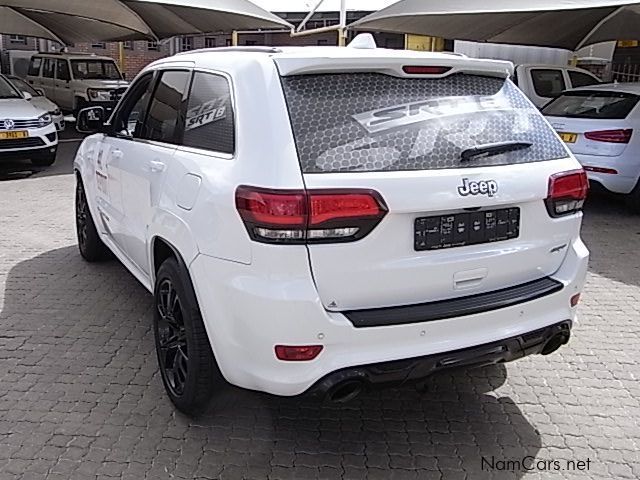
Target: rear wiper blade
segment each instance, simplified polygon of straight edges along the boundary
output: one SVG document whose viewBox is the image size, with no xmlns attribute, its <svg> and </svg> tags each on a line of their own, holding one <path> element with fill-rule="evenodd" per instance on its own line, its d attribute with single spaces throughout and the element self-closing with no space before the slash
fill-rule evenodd
<svg viewBox="0 0 640 480">
<path fill-rule="evenodd" d="M 520 141 L 507 141 L 503 142 L 480 145 L 464 150 L 461 154 L 461 161 L 466 162 L 478 157 L 487 157 L 513 151 L 526 149 L 532 147 L 533 143 Z"/>
</svg>

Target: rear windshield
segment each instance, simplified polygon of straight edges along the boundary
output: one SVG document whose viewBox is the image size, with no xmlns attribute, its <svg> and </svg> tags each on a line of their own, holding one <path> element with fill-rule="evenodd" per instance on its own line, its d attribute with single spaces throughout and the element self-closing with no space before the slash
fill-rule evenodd
<svg viewBox="0 0 640 480">
<path fill-rule="evenodd" d="M 543 115 L 576 118 L 599 119 L 623 119 L 627 117 L 631 111 L 637 104 L 640 97 L 633 94 L 621 92 L 612 92 L 591 90 L 582 90 L 580 91 L 566 92 L 562 95 L 545 106 L 542 110 Z"/>
<path fill-rule="evenodd" d="M 283 77 L 282 81 L 302 171 L 308 173 L 426 170 L 527 163 L 567 157 L 568 153 L 538 111 L 509 80 L 490 77 L 458 74 L 439 79 L 409 79 L 374 73 L 325 74 Z M 503 142 L 531 142 L 531 147 L 489 156 L 479 156 L 470 161 L 461 161 L 463 152 L 474 147 Z"/>
</svg>

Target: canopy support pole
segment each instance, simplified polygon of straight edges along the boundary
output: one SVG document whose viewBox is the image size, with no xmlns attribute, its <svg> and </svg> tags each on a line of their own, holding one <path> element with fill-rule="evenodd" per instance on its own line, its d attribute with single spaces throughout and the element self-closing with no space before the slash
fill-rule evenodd
<svg viewBox="0 0 640 480">
<path fill-rule="evenodd" d="M 347 18 L 346 13 L 346 0 L 341 0 L 340 5 L 340 16 L 339 23 L 340 27 L 338 31 L 338 46 L 342 47 L 346 46 L 347 35 L 346 22 Z"/>
<path fill-rule="evenodd" d="M 119 66 L 121 73 L 124 73 L 125 69 L 125 59 L 124 42 L 120 41 L 118 44 L 119 62 Z"/>
</svg>

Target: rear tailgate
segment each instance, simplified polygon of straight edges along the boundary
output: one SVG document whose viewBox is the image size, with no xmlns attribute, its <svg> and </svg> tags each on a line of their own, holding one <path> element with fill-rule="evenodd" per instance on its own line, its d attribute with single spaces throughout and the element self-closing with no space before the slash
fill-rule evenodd
<svg viewBox="0 0 640 480">
<path fill-rule="evenodd" d="M 388 209 L 386 216 L 365 238 L 349 243 L 308 244 L 312 272 L 324 306 L 335 311 L 413 304 L 493 291 L 548 276 L 559 268 L 570 239 L 579 233 L 580 217 L 552 220 L 544 205 L 550 175 L 578 167 L 541 115 L 511 82 L 496 75 L 457 73 L 432 76 L 406 75 L 396 72 L 327 73 L 284 76 L 282 81 L 306 189 L 373 189 L 382 196 Z M 478 155 L 461 162 L 462 153 L 476 147 L 514 141 L 528 146 L 489 156 Z"/>
</svg>

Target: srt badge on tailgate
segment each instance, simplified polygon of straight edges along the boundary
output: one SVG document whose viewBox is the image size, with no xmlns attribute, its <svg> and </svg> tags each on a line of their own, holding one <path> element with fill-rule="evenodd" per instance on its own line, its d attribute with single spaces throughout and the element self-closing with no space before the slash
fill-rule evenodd
<svg viewBox="0 0 640 480">
<path fill-rule="evenodd" d="M 467 178 L 462 179 L 462 185 L 458 187 L 458 192 L 461 196 L 478 195 L 487 195 L 492 198 L 498 191 L 498 186 L 497 182 L 493 180 L 471 181 Z"/>
</svg>

